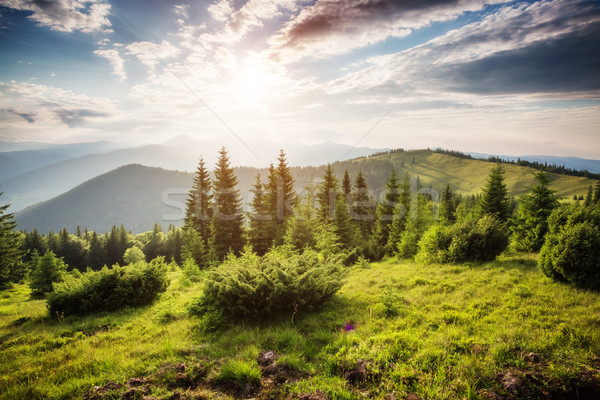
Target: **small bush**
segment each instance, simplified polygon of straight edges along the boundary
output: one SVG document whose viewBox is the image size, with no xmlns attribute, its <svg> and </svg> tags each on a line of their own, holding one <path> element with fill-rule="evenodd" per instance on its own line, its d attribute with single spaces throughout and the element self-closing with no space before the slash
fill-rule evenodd
<svg viewBox="0 0 600 400">
<path fill-rule="evenodd" d="M 579 287 L 599 290 L 600 286 L 600 207 L 585 207 L 577 206 L 564 206 L 554 211 L 548 219 L 549 233 L 541 250 L 538 263 L 544 273 L 555 280 L 568 282 Z"/>
<path fill-rule="evenodd" d="M 191 282 L 196 282 L 200 281 L 201 272 L 199 267 L 196 263 L 192 257 L 185 259 L 182 265 L 183 272 L 183 276 Z"/>
<path fill-rule="evenodd" d="M 228 318 L 261 317 L 269 317 L 285 312 L 293 313 L 295 309 L 303 311 L 313 309 L 319 306 L 341 288 L 344 269 L 339 258 L 326 258 L 311 249 L 300 254 L 287 247 L 271 250 L 261 258 L 247 249 L 239 258 L 230 257 L 215 270 L 208 274 L 203 296 L 193 301 L 189 308 L 190 312 L 201 315 L 218 311 Z"/>
<path fill-rule="evenodd" d="M 485 215 L 478 220 L 469 220 L 449 226 L 437 225 L 431 227 L 423 236 L 419 244 L 419 249 L 416 259 L 421 262 L 459 263 L 467 261 L 492 261 L 508 246 L 509 234 L 506 224 L 489 215 Z"/>
<path fill-rule="evenodd" d="M 68 315 L 77 314 L 86 314 L 104 310 L 111 311 L 126 307 L 134 307 L 149 304 L 161 293 L 165 291 L 168 285 L 167 272 L 167 267 L 162 257 L 158 257 L 149 263 L 139 262 L 123 267 L 116 265 L 112 268 L 105 267 L 99 271 L 88 271 L 79 278 L 69 277 L 63 282 L 55 285 L 54 292 L 48 296 L 48 306 L 51 316 L 58 312 Z"/>
</svg>

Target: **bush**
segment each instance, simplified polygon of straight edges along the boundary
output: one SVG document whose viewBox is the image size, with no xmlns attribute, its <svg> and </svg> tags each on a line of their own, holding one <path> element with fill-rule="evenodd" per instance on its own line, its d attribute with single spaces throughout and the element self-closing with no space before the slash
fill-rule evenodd
<svg viewBox="0 0 600 400">
<path fill-rule="evenodd" d="M 501 222 L 491 215 L 485 215 L 478 220 L 468 220 L 450 226 L 436 225 L 431 227 L 423 236 L 419 244 L 417 260 L 421 262 L 457 263 L 468 261 L 492 261 L 508 246 L 509 234 L 505 223 Z"/>
<path fill-rule="evenodd" d="M 600 290 L 600 209 L 596 207 L 585 207 L 576 205 L 574 206 L 564 206 L 554 211 L 549 218 L 548 224 L 549 230 L 544 244 L 541 250 L 538 263 L 542 271 L 548 276 L 556 280 L 567 282 L 579 287 Z"/>
<path fill-rule="evenodd" d="M 127 249 L 124 254 L 123 259 L 125 263 L 126 264 L 130 264 L 142 261 L 145 261 L 145 256 L 143 252 L 139 247 L 135 246 L 132 247 Z"/>
<path fill-rule="evenodd" d="M 295 310 L 311 310 L 321 305 L 341 288 L 344 271 L 339 257 L 327 258 L 312 250 L 308 250 L 300 254 L 288 247 L 281 247 L 270 251 L 261 258 L 247 248 L 239 258 L 230 257 L 224 261 L 222 265 L 208 274 L 205 288 L 202 296 L 194 301 L 189 308 L 190 312 L 195 314 L 222 313 L 225 318 L 270 317 L 285 312 L 291 313 Z M 211 324 L 216 322 L 210 319 Z M 216 318 L 220 322 L 222 318 Z"/>
<path fill-rule="evenodd" d="M 167 270 L 163 257 L 158 257 L 149 263 L 139 262 L 123 267 L 116 265 L 112 268 L 105 267 L 99 271 L 88 271 L 79 278 L 69 277 L 63 282 L 55 285 L 54 292 L 48 296 L 48 306 L 51 316 L 57 312 L 68 315 L 77 314 L 86 314 L 103 310 L 111 311 L 126 307 L 134 307 L 149 304 L 161 293 L 165 291 L 169 283 L 166 276 Z"/>
<path fill-rule="evenodd" d="M 191 282 L 196 282 L 200 281 L 201 272 L 199 267 L 196 263 L 192 257 L 185 259 L 182 265 L 183 273 L 184 277 Z"/>
</svg>

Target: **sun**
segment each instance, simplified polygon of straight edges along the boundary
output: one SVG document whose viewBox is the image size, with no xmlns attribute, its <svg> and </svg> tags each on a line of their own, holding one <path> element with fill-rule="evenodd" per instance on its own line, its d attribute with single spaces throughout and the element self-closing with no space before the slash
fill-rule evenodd
<svg viewBox="0 0 600 400">
<path fill-rule="evenodd" d="M 235 82 L 235 89 L 236 93 L 239 97 L 249 101 L 257 102 L 269 96 L 275 83 L 275 77 L 261 60 L 251 57 L 244 60 L 238 68 L 238 76 Z"/>
</svg>

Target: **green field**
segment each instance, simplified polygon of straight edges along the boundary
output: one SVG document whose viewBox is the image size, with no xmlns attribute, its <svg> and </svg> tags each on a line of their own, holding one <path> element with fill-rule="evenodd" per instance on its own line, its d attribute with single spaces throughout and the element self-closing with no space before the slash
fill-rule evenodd
<svg viewBox="0 0 600 400">
<path fill-rule="evenodd" d="M 243 321 L 214 334 L 200 331 L 198 318 L 186 315 L 185 304 L 201 292 L 202 284 L 180 285 L 181 271 L 172 271 L 169 289 L 152 306 L 82 317 L 47 316 L 45 300 L 31 298 L 29 288 L 21 284 L 2 293 L 0 300 L 0 399 L 83 398 L 96 399 L 133 398 L 206 398 L 401 399 L 596 398 L 600 393 L 600 295 L 550 281 L 538 270 L 534 255 L 501 256 L 496 262 L 479 265 L 423 265 L 392 260 L 349 268 L 345 286 L 320 312 L 280 316 L 276 321 Z"/>
</svg>

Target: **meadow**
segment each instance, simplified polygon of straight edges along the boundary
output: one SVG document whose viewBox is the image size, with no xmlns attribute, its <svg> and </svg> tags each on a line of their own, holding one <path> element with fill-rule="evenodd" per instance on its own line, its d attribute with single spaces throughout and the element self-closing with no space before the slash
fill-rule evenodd
<svg viewBox="0 0 600 400">
<path fill-rule="evenodd" d="M 79 317 L 48 314 L 45 300 L 33 297 L 28 286 L 19 284 L 0 294 L 0 399 L 119 399 L 212 399 L 246 398 L 269 399 L 291 398 L 310 399 L 526 399 L 530 398 L 587 399 L 600 397 L 600 294 L 553 282 L 538 269 L 535 254 L 503 254 L 495 262 L 454 265 L 427 265 L 393 259 L 350 266 L 342 289 L 317 312 L 298 311 L 269 320 L 248 320 L 228 324 L 216 333 L 201 328 L 200 320 L 186 311 L 187 304 L 202 292 L 203 281 L 189 282 L 177 267 L 169 272 L 171 284 L 153 305 Z"/>
</svg>

